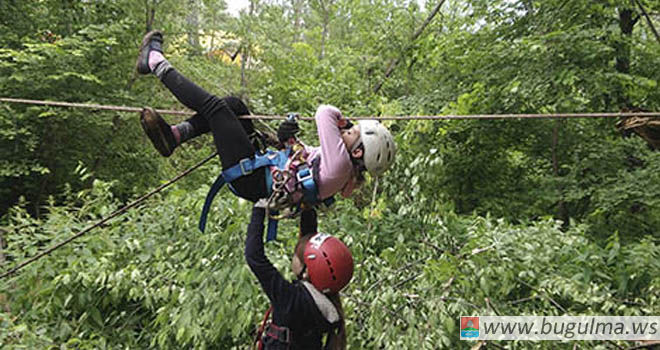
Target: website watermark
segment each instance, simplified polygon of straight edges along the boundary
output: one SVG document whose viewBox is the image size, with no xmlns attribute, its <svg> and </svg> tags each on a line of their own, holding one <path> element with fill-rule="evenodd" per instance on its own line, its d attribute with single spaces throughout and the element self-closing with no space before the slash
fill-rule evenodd
<svg viewBox="0 0 660 350">
<path fill-rule="evenodd" d="M 660 316 L 462 316 L 460 320 L 460 340 L 466 340 L 591 340 L 660 340 Z"/>
</svg>

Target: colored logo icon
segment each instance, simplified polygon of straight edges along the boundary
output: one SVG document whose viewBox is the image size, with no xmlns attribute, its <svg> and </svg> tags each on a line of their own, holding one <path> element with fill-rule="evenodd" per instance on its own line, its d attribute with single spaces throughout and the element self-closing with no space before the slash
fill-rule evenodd
<svg viewBox="0 0 660 350">
<path fill-rule="evenodd" d="M 460 338 L 479 338 L 479 317 L 461 317 L 460 322 Z"/>
</svg>

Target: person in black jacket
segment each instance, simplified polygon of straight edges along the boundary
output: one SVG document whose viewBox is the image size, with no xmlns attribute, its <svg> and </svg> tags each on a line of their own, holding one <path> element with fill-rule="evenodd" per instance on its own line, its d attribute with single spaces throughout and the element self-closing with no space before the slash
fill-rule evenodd
<svg viewBox="0 0 660 350">
<path fill-rule="evenodd" d="M 353 259 L 349 250 L 340 240 L 333 236 L 317 232 L 317 222 L 316 213 L 312 210 L 304 211 L 301 216 L 301 233 L 292 258 L 292 269 L 298 280 L 291 282 L 287 281 L 265 256 L 263 242 L 263 238 L 265 211 L 258 202 L 253 209 L 246 240 L 245 255 L 248 264 L 271 302 L 272 312 L 272 321 L 265 329 L 261 339 L 265 350 L 276 349 L 346 349 L 345 323 L 339 293 L 349 282 L 353 273 Z M 323 347 L 323 338 L 327 333 L 327 340 Z"/>
</svg>

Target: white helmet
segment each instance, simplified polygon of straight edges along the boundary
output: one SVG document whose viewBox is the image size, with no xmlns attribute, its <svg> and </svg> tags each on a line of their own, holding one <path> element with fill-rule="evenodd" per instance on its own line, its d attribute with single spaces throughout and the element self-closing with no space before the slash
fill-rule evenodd
<svg viewBox="0 0 660 350">
<path fill-rule="evenodd" d="M 366 169 L 373 176 L 378 176 L 385 172 L 394 161 L 396 152 L 396 146 L 392 136 L 388 129 L 379 122 L 375 120 L 361 120 L 358 124 L 360 127 L 360 142 L 364 145 L 363 158 Z"/>
</svg>

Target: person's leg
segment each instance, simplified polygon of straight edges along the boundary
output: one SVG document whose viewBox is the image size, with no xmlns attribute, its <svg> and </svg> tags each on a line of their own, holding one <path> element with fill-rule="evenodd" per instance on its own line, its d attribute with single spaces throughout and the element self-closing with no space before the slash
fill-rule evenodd
<svg viewBox="0 0 660 350">
<path fill-rule="evenodd" d="M 240 98 L 233 96 L 225 96 L 224 99 L 228 106 L 234 112 L 236 116 L 250 115 L 250 111 Z M 249 136 L 253 134 L 255 130 L 252 120 L 248 119 L 239 119 L 240 122 L 243 128 L 248 135 Z"/>
<path fill-rule="evenodd" d="M 235 97 L 220 98 L 209 93 L 185 77 L 175 69 L 170 67 L 167 71 L 163 72 L 160 78 L 163 83 L 175 96 L 181 103 L 194 110 L 200 115 L 207 120 L 209 130 L 213 133 L 216 146 L 220 155 L 222 164 L 225 169 L 237 163 L 242 159 L 253 156 L 256 151 L 248 135 L 255 131 L 251 120 L 238 119 L 238 115 L 248 115 L 249 111 L 243 102 Z M 195 118 L 199 120 L 198 124 L 203 125 L 200 118 Z"/>
<path fill-rule="evenodd" d="M 249 110 L 241 100 L 233 97 L 221 98 L 211 94 L 188 79 L 172 67 L 162 55 L 162 35 L 158 32 L 151 32 L 144 37 L 137 64 L 138 72 L 144 74 L 153 73 L 158 76 L 161 81 L 175 96 L 181 103 L 196 111 L 198 115 L 192 118 L 200 125 L 200 129 L 205 130 L 205 126 L 199 116 L 207 120 L 208 126 L 214 137 L 214 142 L 218 151 L 223 169 L 227 169 L 239 163 L 240 159 L 253 158 L 256 151 L 248 136 L 248 132 L 255 131 L 250 120 L 242 121 L 236 116 L 249 114 Z M 258 170 L 252 174 L 235 180 L 232 184 L 242 197 L 254 201 L 267 196 L 264 171 Z"/>
<path fill-rule="evenodd" d="M 198 113 L 194 115 L 190 118 L 175 125 L 169 125 L 153 108 L 145 108 L 142 113 L 141 121 L 145 131 L 156 149 L 164 156 L 170 156 L 175 148 L 186 141 L 211 131 L 208 121 L 205 117 Z M 247 119 L 239 119 L 251 142 L 256 149 L 261 150 L 266 149 L 264 137 L 259 134 L 255 129 L 251 120 Z M 238 116 L 251 114 L 247 107 L 239 98 L 231 96 L 224 97 L 228 107 Z"/>
<path fill-rule="evenodd" d="M 251 123 L 245 123 L 237 117 L 236 112 L 243 114 L 249 114 L 247 108 L 240 100 L 233 98 L 217 98 L 213 100 L 215 108 L 211 110 L 212 117 L 208 118 L 208 124 L 221 160 L 223 169 L 226 169 L 237 164 L 242 160 L 246 158 L 254 158 L 256 150 L 247 135 L 245 127 L 253 131 Z M 239 196 L 252 201 L 268 197 L 267 193 L 264 169 L 259 169 L 247 176 L 241 177 L 232 182 L 233 187 L 235 188 Z M 233 105 L 234 109 L 229 106 Z"/>
<path fill-rule="evenodd" d="M 179 145 L 188 140 L 196 137 L 203 134 L 210 132 L 210 127 L 209 127 L 207 119 L 201 115 L 202 114 L 197 113 L 190 118 L 171 127 L 172 131 L 174 134 L 178 145 Z"/>
<path fill-rule="evenodd" d="M 177 146 L 190 139 L 210 131 L 208 123 L 205 118 L 197 114 L 187 120 L 175 125 L 169 125 L 154 108 L 146 107 L 142 110 L 140 119 L 143 129 L 158 152 L 165 157 L 169 157 Z"/>
</svg>

